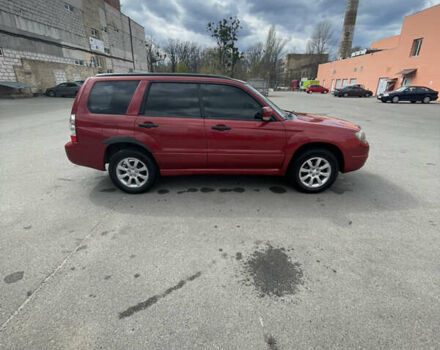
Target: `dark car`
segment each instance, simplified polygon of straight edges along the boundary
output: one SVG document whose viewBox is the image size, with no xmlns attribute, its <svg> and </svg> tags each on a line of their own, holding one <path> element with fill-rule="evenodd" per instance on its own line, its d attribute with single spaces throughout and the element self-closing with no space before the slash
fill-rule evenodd
<svg viewBox="0 0 440 350">
<path fill-rule="evenodd" d="M 347 86 L 341 89 L 337 89 L 333 91 L 333 95 L 339 97 L 350 97 L 348 96 L 355 97 L 370 97 L 373 95 L 372 91 L 368 90 L 363 87 L 359 85 L 350 85 L 352 86 Z"/>
<path fill-rule="evenodd" d="M 396 90 L 382 94 L 378 95 L 378 99 L 385 103 L 388 102 L 397 103 L 400 101 L 410 101 L 411 103 L 415 103 L 419 101 L 426 103 L 437 100 L 438 98 L 438 92 L 426 87 L 418 86 L 405 86 Z"/>
<path fill-rule="evenodd" d="M 365 134 L 360 127 L 345 121 L 323 116 L 283 111 L 249 84 L 239 80 L 221 76 L 186 74 L 108 74 L 90 78 L 84 83 L 73 104 L 70 119 L 71 140 L 65 147 L 68 158 L 76 164 L 106 171 L 107 163 L 111 180 L 120 189 L 129 193 L 140 193 L 149 190 L 159 176 L 216 174 L 229 175 L 285 175 L 301 191 L 315 193 L 323 191 L 334 182 L 339 172 L 349 172 L 361 168 L 367 159 L 369 147 Z"/>
<path fill-rule="evenodd" d="M 75 82 L 81 85 L 86 81 L 84 80 L 76 80 Z"/>
<path fill-rule="evenodd" d="M 70 96 L 72 97 L 76 96 L 77 93 L 81 87 L 81 84 L 76 82 L 66 82 L 57 85 L 53 87 L 47 89 L 45 94 L 51 97 L 58 97 L 56 96 L 66 97 Z"/>
</svg>

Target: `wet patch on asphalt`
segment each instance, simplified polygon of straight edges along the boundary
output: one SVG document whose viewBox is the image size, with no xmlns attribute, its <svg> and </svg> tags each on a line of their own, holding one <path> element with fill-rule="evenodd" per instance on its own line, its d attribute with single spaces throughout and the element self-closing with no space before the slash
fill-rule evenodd
<svg viewBox="0 0 440 350">
<path fill-rule="evenodd" d="M 189 188 L 186 190 L 182 190 L 177 192 L 177 194 L 189 193 L 193 193 L 198 192 L 198 189 L 196 188 Z"/>
<path fill-rule="evenodd" d="M 298 262 L 292 262 L 290 258 L 286 253 L 285 248 L 276 248 L 268 243 L 266 246 L 253 252 L 250 256 L 244 263 L 246 273 L 250 278 L 255 289 L 259 292 L 261 297 L 268 296 L 275 296 L 280 297 L 286 295 L 291 295 L 295 294 L 303 283 L 303 272 L 301 266 Z"/>
<path fill-rule="evenodd" d="M 274 193 L 279 194 L 286 193 L 287 191 L 284 187 L 278 186 L 273 186 L 269 188 L 270 191 Z"/>
<path fill-rule="evenodd" d="M 24 271 L 19 271 L 12 273 L 8 275 L 4 278 L 4 282 L 8 284 L 15 283 L 22 279 L 24 275 Z"/>
<path fill-rule="evenodd" d="M 117 190 L 114 188 L 104 188 L 106 189 L 101 189 L 100 192 L 114 192 Z"/>
<path fill-rule="evenodd" d="M 180 289 L 186 284 L 196 279 L 202 275 L 201 271 L 196 273 L 185 279 L 180 281 L 175 285 L 169 288 L 162 293 L 149 298 L 146 300 L 126 309 L 125 311 L 119 313 L 119 319 L 121 319 L 132 316 L 133 314 L 146 309 L 157 303 L 159 300 Z"/>
<path fill-rule="evenodd" d="M 167 189 L 159 189 L 157 193 L 162 195 L 165 194 L 169 193 L 170 191 Z"/>
<path fill-rule="evenodd" d="M 264 339 L 267 345 L 269 350 L 277 350 L 280 348 L 278 348 L 276 339 L 271 335 L 269 334 L 265 334 L 264 337 Z"/>
</svg>

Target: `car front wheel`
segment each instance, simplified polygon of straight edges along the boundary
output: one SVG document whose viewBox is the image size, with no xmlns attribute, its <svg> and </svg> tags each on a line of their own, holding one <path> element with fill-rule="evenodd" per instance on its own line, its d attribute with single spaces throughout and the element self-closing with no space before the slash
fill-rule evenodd
<svg viewBox="0 0 440 350">
<path fill-rule="evenodd" d="M 338 162 L 334 154 L 326 149 L 314 149 L 305 152 L 298 157 L 288 172 L 289 180 L 293 182 L 294 186 L 299 190 L 306 193 L 318 193 L 323 191 L 330 187 L 333 184 L 337 177 L 339 169 Z"/>
<path fill-rule="evenodd" d="M 109 164 L 109 174 L 113 184 L 125 192 L 133 194 L 143 193 L 150 189 L 153 185 L 156 179 L 158 172 L 156 164 L 149 156 L 138 150 L 124 149 L 126 150 L 121 150 L 111 156 Z"/>
</svg>

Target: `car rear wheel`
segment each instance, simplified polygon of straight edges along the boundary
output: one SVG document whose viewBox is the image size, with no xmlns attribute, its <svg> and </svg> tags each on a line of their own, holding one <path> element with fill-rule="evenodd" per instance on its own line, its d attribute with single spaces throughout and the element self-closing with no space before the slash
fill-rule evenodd
<svg viewBox="0 0 440 350">
<path fill-rule="evenodd" d="M 423 103 L 427 104 L 430 103 L 431 100 L 429 96 L 426 96 L 425 98 L 424 96 Z"/>
<path fill-rule="evenodd" d="M 138 150 L 126 149 L 117 152 L 110 158 L 109 167 L 109 174 L 113 184 L 125 192 L 133 194 L 143 193 L 150 189 L 153 185 L 156 179 L 158 172 L 155 162 L 147 155 Z"/>
<path fill-rule="evenodd" d="M 392 103 L 398 103 L 399 101 L 399 97 L 398 96 L 394 96 L 392 99 Z"/>
<path fill-rule="evenodd" d="M 312 94 L 312 91 L 310 90 L 306 93 L 311 94 Z"/>
<path fill-rule="evenodd" d="M 48 96 L 53 97 L 55 97 L 56 93 L 55 95 L 55 91 L 51 90 L 48 92 Z"/>
<path fill-rule="evenodd" d="M 366 97 L 371 97 L 371 94 L 370 93 L 366 93 L 365 96 Z"/>
<path fill-rule="evenodd" d="M 327 94 L 329 92 L 325 90 L 324 89 L 323 94 Z"/>
<path fill-rule="evenodd" d="M 326 149 L 320 149 L 316 149 L 308 150 L 299 156 L 292 165 L 288 173 L 289 179 L 299 191 L 307 193 L 318 193 L 323 191 L 330 187 L 333 184 L 337 177 L 339 169 L 338 162 L 334 154 Z"/>
</svg>

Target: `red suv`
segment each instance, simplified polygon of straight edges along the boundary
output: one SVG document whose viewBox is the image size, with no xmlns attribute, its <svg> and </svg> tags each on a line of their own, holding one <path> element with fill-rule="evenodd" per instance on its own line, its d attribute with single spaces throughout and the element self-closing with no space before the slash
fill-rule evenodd
<svg viewBox="0 0 440 350">
<path fill-rule="evenodd" d="M 64 146 L 70 162 L 104 171 L 107 163 L 110 178 L 117 187 L 128 193 L 140 193 L 149 189 L 160 175 L 165 176 L 199 174 L 246 174 L 285 175 L 303 192 L 320 192 L 329 187 L 335 180 L 339 171 L 348 172 L 361 168 L 368 157 L 369 146 L 360 127 L 345 121 L 321 116 L 284 111 L 245 82 L 222 76 L 182 74 L 105 74 L 87 80 L 82 86 L 73 104 L 70 120 L 71 141 Z"/>
<path fill-rule="evenodd" d="M 330 91 L 328 89 L 322 86 L 318 85 L 310 85 L 306 88 L 306 92 L 310 94 L 313 93 L 322 93 L 326 94 Z"/>
</svg>

